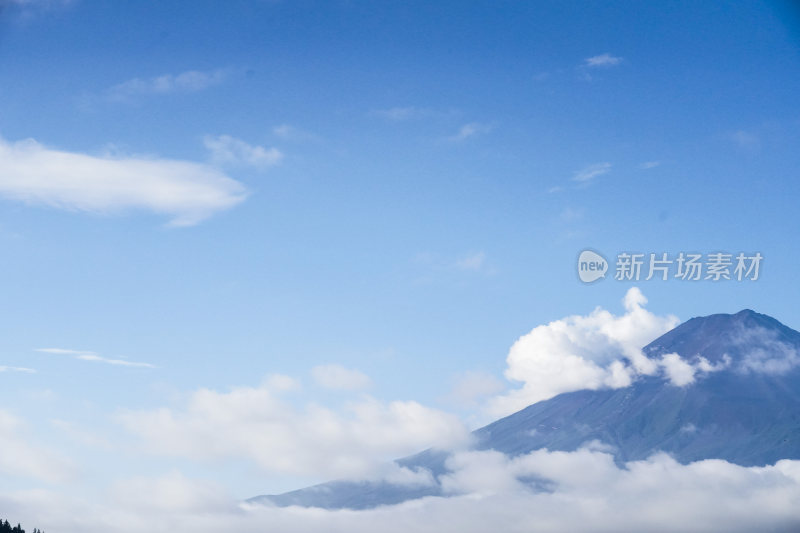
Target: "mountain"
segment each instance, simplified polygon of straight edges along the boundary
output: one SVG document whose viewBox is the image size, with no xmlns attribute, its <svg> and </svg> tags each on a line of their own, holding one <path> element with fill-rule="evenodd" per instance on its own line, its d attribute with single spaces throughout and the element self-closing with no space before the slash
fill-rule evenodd
<svg viewBox="0 0 800 533">
<path fill-rule="evenodd" d="M 682 463 L 715 458 L 746 466 L 771 464 L 781 459 L 800 459 L 800 334 L 768 316 L 747 309 L 735 314 L 720 314 L 690 319 L 643 348 L 644 353 L 653 360 L 674 352 L 695 365 L 705 358 L 704 369 L 693 383 L 677 387 L 662 376 L 642 377 L 627 388 L 568 392 L 535 404 L 474 431 L 476 450 L 492 449 L 513 456 L 539 449 L 573 451 L 590 441 L 598 441 L 610 447 L 618 464 L 646 458 L 658 451 L 666 451 Z M 278 495 L 258 496 L 249 501 L 285 505 L 363 509 L 441 493 L 439 486 L 410 488 L 382 482 L 335 481 Z M 428 469 L 436 476 L 445 472 L 446 452 L 429 450 L 397 461 L 401 466 Z"/>
</svg>

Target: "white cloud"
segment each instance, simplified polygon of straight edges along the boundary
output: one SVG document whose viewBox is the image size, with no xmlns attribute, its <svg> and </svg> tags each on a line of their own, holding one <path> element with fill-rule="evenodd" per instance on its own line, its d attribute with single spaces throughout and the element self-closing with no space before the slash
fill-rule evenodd
<svg viewBox="0 0 800 533">
<path fill-rule="evenodd" d="M 319 140 L 318 136 L 312 133 L 288 124 L 281 124 L 276 126 L 272 129 L 272 133 L 277 137 L 289 141 L 310 141 Z"/>
<path fill-rule="evenodd" d="M 141 209 L 171 216 L 171 225 L 179 226 L 193 225 L 221 210 L 227 209 L 243 201 L 246 195 L 243 185 L 210 166 L 185 161 L 140 157 L 102 157 L 56 150 L 45 147 L 33 140 L 10 143 L 0 139 L 0 196 L 32 205 L 38 205 L 73 211 L 108 214 L 135 209 Z"/>
<path fill-rule="evenodd" d="M 108 92 L 108 97 L 113 100 L 124 100 L 139 95 L 196 92 L 222 83 L 228 75 L 228 70 L 218 69 L 211 71 L 201 71 L 191 70 L 176 74 L 164 74 L 156 77 L 144 79 L 134 78 L 114 86 Z"/>
<path fill-rule="evenodd" d="M 628 386 L 638 374 L 653 375 L 659 370 L 658 362 L 650 360 L 642 353 L 641 348 L 679 323 L 675 316 L 658 316 L 643 308 L 647 301 L 639 289 L 634 287 L 628 290 L 623 301 L 626 313 L 620 317 L 598 307 L 587 316 L 575 315 L 537 327 L 516 341 L 509 351 L 505 375 L 510 380 L 523 383 L 522 387 L 492 399 L 489 410 L 496 415 L 509 414 L 536 402 L 550 398 L 560 393 L 584 389 L 617 388 Z"/>
<path fill-rule="evenodd" d="M 695 370 L 693 366 L 685 361 L 676 353 L 671 353 L 663 355 L 661 361 L 667 375 L 672 383 L 677 386 L 682 386 L 693 383 Z"/>
<path fill-rule="evenodd" d="M 503 381 L 493 375 L 479 372 L 470 371 L 459 374 L 456 378 L 454 384 L 446 399 L 450 402 L 460 406 L 470 407 L 474 407 L 478 401 L 490 396 L 497 394 L 503 391 L 505 387 Z"/>
<path fill-rule="evenodd" d="M 367 397 L 346 404 L 340 412 L 309 402 L 302 410 L 283 400 L 271 381 L 256 387 L 237 387 L 228 392 L 200 389 L 191 394 L 186 404 L 176 409 L 164 408 L 147 411 L 127 411 L 119 414 L 118 419 L 130 432 L 140 437 L 147 450 L 153 453 L 201 459 L 248 459 L 267 471 L 326 478 L 364 476 L 375 466 L 396 457 L 432 446 L 446 447 L 465 442 L 469 432 L 456 417 L 413 402 L 395 401 L 386 403 Z"/>
<path fill-rule="evenodd" d="M 50 425 L 63 433 L 73 441 L 85 446 L 93 448 L 101 448 L 108 449 L 112 446 L 107 439 L 102 436 L 78 427 L 74 424 L 68 421 L 59 419 L 50 419 Z"/>
<path fill-rule="evenodd" d="M 589 57 L 584 60 L 584 66 L 589 67 L 609 67 L 619 65 L 623 60 L 623 58 L 604 53 L 600 55 Z"/>
<path fill-rule="evenodd" d="M 187 478 L 176 469 L 165 475 L 154 478 L 139 476 L 115 482 L 110 489 L 110 497 L 117 505 L 126 509 L 148 513 L 166 512 L 171 513 L 197 513 L 201 514 L 236 511 L 236 506 L 230 496 L 222 487 L 207 481 Z"/>
<path fill-rule="evenodd" d="M 118 366 L 149 368 L 157 368 L 150 363 L 131 361 L 124 359 L 116 359 L 103 357 L 93 352 L 86 351 L 56 348 L 40 348 L 35 350 L 36 352 L 60 355 L 67 355 L 79 360 L 98 362 Z"/>
<path fill-rule="evenodd" d="M 663 368 L 665 374 L 671 383 L 676 386 L 685 386 L 695 382 L 697 375 L 704 375 L 713 372 L 719 371 L 729 367 L 731 363 L 730 357 L 725 355 L 719 363 L 713 364 L 704 357 L 696 355 L 692 361 L 688 361 L 682 358 L 676 353 L 662 355 L 659 365 Z"/>
<path fill-rule="evenodd" d="M 7 366 L 0 365 L 0 373 L 5 372 L 33 373 L 37 373 L 35 369 L 25 367 Z"/>
<path fill-rule="evenodd" d="M 581 531 L 586 533 L 661 531 L 724 531 L 734 533 L 757 531 L 793 532 L 800 529 L 797 507 L 800 496 L 800 461 L 785 460 L 765 467 L 742 467 L 717 459 L 681 465 L 663 453 L 618 467 L 610 454 L 587 447 L 573 452 L 550 452 L 542 449 L 513 459 L 493 451 L 457 453 L 446 463 L 451 470 L 442 479 L 451 497 L 424 499 L 362 511 L 329 511 L 296 507 L 282 508 L 237 503 L 215 485 L 187 478 L 176 472 L 155 478 L 136 478 L 117 483 L 99 501 L 80 501 L 76 495 L 42 491 L 19 491 L 0 494 L 0 508 L 25 524 L 63 533 L 99 533 L 111 530 L 120 533 L 190 531 L 199 533 L 279 531 L 289 533 L 329 531 L 404 533 L 410 531 L 423 533 L 500 531 L 514 533 L 529 532 L 533 523 L 537 530 L 551 533 Z"/>
<path fill-rule="evenodd" d="M 757 149 L 760 145 L 760 140 L 757 135 L 743 130 L 739 130 L 730 134 L 730 139 L 742 148 L 747 149 Z"/>
<path fill-rule="evenodd" d="M 603 162 L 590 165 L 576 172 L 571 180 L 581 183 L 589 182 L 598 176 L 608 173 L 612 167 L 611 163 L 607 162 Z"/>
<path fill-rule="evenodd" d="M 738 366 L 738 370 L 742 372 L 753 372 L 771 374 L 783 374 L 792 370 L 800 365 L 800 354 L 795 346 L 790 345 L 780 340 L 777 331 L 759 327 L 753 327 L 747 328 L 741 327 L 732 336 L 731 340 L 735 345 L 746 347 L 746 352 Z"/>
<path fill-rule="evenodd" d="M 476 122 L 472 122 L 463 125 L 456 134 L 447 138 L 450 141 L 455 142 L 459 142 L 478 135 L 490 132 L 493 128 L 493 126 Z"/>
<path fill-rule="evenodd" d="M 350 369 L 334 364 L 314 366 L 311 371 L 312 376 L 316 383 L 322 387 L 333 390 L 358 390 L 366 388 L 371 385 L 371 381 L 369 377 L 363 373 L 354 369 Z"/>
<path fill-rule="evenodd" d="M 647 161 L 647 162 L 640 163 L 639 168 L 643 170 L 648 170 L 654 168 L 655 168 L 661 165 L 661 161 Z"/>
<path fill-rule="evenodd" d="M 486 259 L 486 254 L 481 251 L 467 255 L 456 261 L 456 267 L 461 270 L 465 270 L 476 271 L 480 270 L 484 267 Z"/>
<path fill-rule="evenodd" d="M 52 483 L 63 482 L 72 478 L 74 474 L 74 467 L 69 461 L 58 454 L 32 442 L 30 438 L 23 435 L 24 425 L 21 420 L 7 411 L 0 409 L 0 465 L 0 472 L 9 475 L 33 478 Z"/>
<path fill-rule="evenodd" d="M 393 121 L 402 121 L 421 118 L 435 114 L 433 110 L 410 106 L 405 107 L 397 107 L 374 111 L 374 114 L 380 117 Z"/>
<path fill-rule="evenodd" d="M 279 163 L 283 157 L 282 152 L 276 148 L 268 148 L 256 145 L 251 145 L 241 140 L 228 135 L 206 136 L 203 143 L 211 154 L 212 161 L 218 164 L 225 165 L 251 166 L 262 170 Z"/>
</svg>

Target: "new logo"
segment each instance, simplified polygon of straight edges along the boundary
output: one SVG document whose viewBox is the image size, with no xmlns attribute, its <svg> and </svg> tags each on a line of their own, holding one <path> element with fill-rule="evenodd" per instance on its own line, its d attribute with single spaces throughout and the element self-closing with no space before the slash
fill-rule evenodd
<svg viewBox="0 0 800 533">
<path fill-rule="evenodd" d="M 603 256 L 591 250 L 585 250 L 580 253 L 578 260 L 578 275 L 581 281 L 585 283 L 590 283 L 604 277 L 608 269 L 608 262 Z"/>
</svg>

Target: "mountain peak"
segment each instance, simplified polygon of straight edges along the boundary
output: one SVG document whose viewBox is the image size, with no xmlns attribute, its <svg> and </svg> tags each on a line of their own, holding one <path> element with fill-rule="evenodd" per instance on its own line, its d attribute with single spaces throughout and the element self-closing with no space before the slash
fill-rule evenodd
<svg viewBox="0 0 800 533">
<path fill-rule="evenodd" d="M 724 360 L 726 354 L 734 363 L 745 360 L 754 354 L 768 354 L 785 353 L 789 351 L 800 353 L 800 333 L 789 328 L 770 316 L 756 312 L 750 309 L 744 309 L 734 314 L 716 314 L 690 319 L 655 340 L 644 348 L 645 355 L 655 357 L 668 353 L 678 353 L 681 357 L 690 359 L 700 355 L 713 363 Z"/>
</svg>

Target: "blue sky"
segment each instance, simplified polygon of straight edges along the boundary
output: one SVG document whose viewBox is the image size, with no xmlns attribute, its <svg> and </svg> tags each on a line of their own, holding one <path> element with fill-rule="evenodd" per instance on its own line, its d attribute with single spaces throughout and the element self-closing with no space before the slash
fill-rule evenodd
<svg viewBox="0 0 800 533">
<path fill-rule="evenodd" d="M 171 468 L 220 481 L 240 498 L 325 477 L 312 472 L 259 470 L 242 461 L 212 461 L 140 450 L 119 420 L 120 412 L 179 405 L 195 391 L 255 387 L 273 373 L 293 377 L 304 392 L 290 401 L 345 409 L 352 396 L 314 386 L 314 367 L 338 365 L 353 372 L 347 379 L 377 402 L 414 401 L 475 424 L 477 406 L 452 403 L 451 392 L 466 376 L 479 376 L 489 394 L 500 394 L 509 346 L 536 326 L 601 306 L 618 315 L 627 312 L 620 301 L 634 284 L 642 290 L 654 315 L 696 316 L 752 308 L 799 329 L 796 239 L 800 127 L 800 29 L 796 10 L 783 3 L 395 2 L 331 1 L 121 2 L 10 0 L 0 14 L 0 225 L 3 333 L 0 337 L 0 366 L 35 370 L 0 372 L 0 405 L 26 424 L 29 437 L 67 455 L 88 493 L 134 471 L 156 475 Z M 619 252 L 760 252 L 765 258 L 756 282 L 602 281 L 587 286 L 576 279 L 575 258 L 586 247 L 612 258 Z M 66 424 L 110 441 L 99 450 L 64 430 Z M 40 485 L 22 475 L 0 483 L 1 488 Z"/>
</svg>

